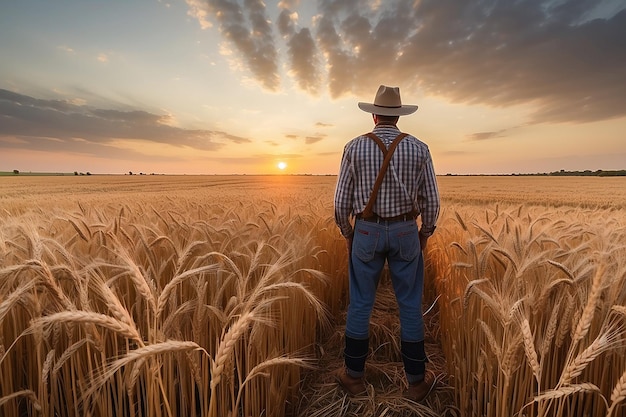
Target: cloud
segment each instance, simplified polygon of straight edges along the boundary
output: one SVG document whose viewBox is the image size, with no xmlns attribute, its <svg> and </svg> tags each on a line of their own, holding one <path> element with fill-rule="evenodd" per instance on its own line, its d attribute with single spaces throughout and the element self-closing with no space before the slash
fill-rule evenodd
<svg viewBox="0 0 626 417">
<path fill-rule="evenodd" d="M 287 39 L 287 50 L 291 68 L 290 73 L 296 80 L 300 88 L 305 91 L 316 94 L 320 86 L 321 76 L 319 65 L 320 61 L 314 38 L 308 28 L 303 28 L 298 31 L 296 27 L 298 16 L 297 12 L 291 12 L 290 9 L 283 9 L 279 15 L 277 22 L 277 27 L 283 38 Z"/>
<path fill-rule="evenodd" d="M 308 144 L 313 144 L 318 142 L 324 139 L 327 136 L 322 134 L 323 135 L 309 136 L 305 137 L 305 143 Z"/>
<path fill-rule="evenodd" d="M 300 0 L 280 0 L 278 3 L 278 7 L 282 9 L 292 9 L 300 5 Z"/>
<path fill-rule="evenodd" d="M 57 47 L 57 49 L 61 50 L 69 54 L 73 54 L 75 53 L 74 49 L 66 45 L 61 45 Z"/>
<path fill-rule="evenodd" d="M 172 145 L 206 151 L 215 151 L 222 148 L 227 143 L 243 144 L 252 140 L 220 131 L 184 129 L 168 125 L 171 116 L 155 114 L 140 110 L 128 111 L 94 108 L 61 100 L 43 100 L 0 89 L 0 147 L 25 148 L 33 150 L 55 150 L 97 153 L 97 149 L 103 146 L 112 147 L 115 140 L 124 139 Z"/>
<path fill-rule="evenodd" d="M 274 35 L 266 13 L 266 7 L 262 0 L 244 0 L 241 6 L 237 0 L 209 0 L 202 2 L 198 0 L 186 0 L 191 8 L 190 13 L 198 18 L 204 28 L 209 27 L 207 15 L 210 15 L 217 20 L 219 29 L 223 37 L 233 43 L 240 53 L 247 67 L 261 84 L 269 90 L 276 91 L 280 84 L 278 72 L 277 57 L 277 51 L 274 44 Z"/>
<path fill-rule="evenodd" d="M 288 42 L 288 51 L 290 55 L 290 59 L 292 72 L 296 79 L 301 89 L 310 93 L 317 93 L 320 85 L 319 60 L 314 40 L 308 28 L 304 28 L 292 35 Z"/>
<path fill-rule="evenodd" d="M 312 144 L 316 143 L 322 140 L 327 137 L 327 135 L 322 133 L 316 133 L 315 135 L 307 136 L 304 137 L 304 143 L 309 145 Z M 285 138 L 292 140 L 297 140 L 301 137 L 295 134 L 285 134 Z"/>
<path fill-rule="evenodd" d="M 325 128 L 332 127 L 335 125 L 321 122 L 316 122 L 315 125 L 316 127 Z"/>
<path fill-rule="evenodd" d="M 401 86 L 404 94 L 438 96 L 452 102 L 500 107 L 529 104 L 537 110 L 530 115 L 530 122 L 590 122 L 626 116 L 626 86 L 624 82 L 626 21 L 626 4 L 617 0 L 521 0 L 513 2 L 493 0 L 470 2 L 455 0 L 391 0 L 374 2 L 365 0 L 318 0 L 316 15 L 307 22 L 302 22 L 299 1 L 279 1 L 275 22 L 270 21 L 268 10 L 260 0 L 186 0 L 199 19 L 215 18 L 223 36 L 232 42 L 249 70 L 263 87 L 276 91 L 280 84 L 278 68 L 282 67 L 280 57 L 286 57 L 289 75 L 294 77 L 299 88 L 311 94 L 319 94 L 322 85 L 334 99 L 347 95 L 370 96 L 381 83 Z M 275 31 L 279 34 L 284 47 L 276 42 Z"/>
<path fill-rule="evenodd" d="M 455 102 L 487 104 L 493 106 L 508 106 L 523 103 L 533 103 L 538 110 L 531 116 L 531 122 L 586 122 L 623 116 L 626 103 L 626 90 L 619 74 L 626 64 L 626 55 L 622 42 L 626 20 L 626 10 L 611 18 L 580 23 L 590 2 L 572 1 L 558 4 L 521 1 L 517 2 L 468 3 L 461 7 L 445 1 L 446 6 L 436 11 L 425 10 L 429 19 L 423 21 L 421 30 L 409 39 L 406 50 L 399 62 L 401 66 L 413 68 L 420 76 L 420 86 L 429 94 L 442 95 Z M 457 20 L 462 24 L 449 25 Z"/>
<path fill-rule="evenodd" d="M 186 0 L 189 7 L 188 15 L 192 16 L 199 22 L 202 29 L 208 29 L 214 26 L 211 23 L 208 18 L 209 13 L 207 9 L 206 0 Z"/>
<path fill-rule="evenodd" d="M 472 141 L 479 141 L 492 139 L 501 137 L 505 137 L 506 128 L 505 130 L 493 131 L 487 132 L 483 132 L 475 133 L 467 135 L 467 138 Z"/>
</svg>

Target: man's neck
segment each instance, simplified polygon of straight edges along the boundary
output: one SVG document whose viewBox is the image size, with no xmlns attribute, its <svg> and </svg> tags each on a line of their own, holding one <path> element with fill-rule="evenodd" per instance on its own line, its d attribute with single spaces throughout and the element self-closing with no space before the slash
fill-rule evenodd
<svg viewBox="0 0 626 417">
<path fill-rule="evenodd" d="M 379 121 L 381 122 L 376 123 L 375 127 L 382 126 L 390 126 L 397 127 L 396 124 L 396 123 L 384 121 Z"/>
</svg>

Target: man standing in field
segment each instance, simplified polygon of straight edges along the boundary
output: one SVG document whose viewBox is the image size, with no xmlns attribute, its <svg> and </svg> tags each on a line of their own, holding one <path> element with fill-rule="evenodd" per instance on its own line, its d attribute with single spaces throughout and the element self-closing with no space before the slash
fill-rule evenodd
<svg viewBox="0 0 626 417">
<path fill-rule="evenodd" d="M 349 257 L 349 290 L 350 302 L 347 313 L 344 354 L 345 366 L 334 372 L 335 379 L 349 395 L 360 395 L 366 393 L 365 364 L 369 349 L 369 323 L 378 284 L 384 266 L 387 261 L 398 305 L 401 328 L 401 351 L 409 388 L 404 393 L 405 397 L 417 402 L 422 400 L 431 392 L 435 380 L 425 371 L 424 327 L 421 304 L 423 291 L 424 267 L 422 252 L 435 229 L 440 207 L 439 196 L 431 156 L 427 145 L 411 135 L 401 133 L 396 125 L 399 117 L 416 112 L 418 105 L 402 105 L 399 88 L 380 85 L 373 104 L 358 102 L 359 109 L 372 114 L 375 126 L 372 133 L 362 135 L 350 141 L 344 148 L 335 194 L 335 221 L 346 239 Z M 421 216 L 421 227 L 418 232 L 417 216 Z M 350 220 L 353 215 L 355 219 L 353 228 Z"/>
</svg>

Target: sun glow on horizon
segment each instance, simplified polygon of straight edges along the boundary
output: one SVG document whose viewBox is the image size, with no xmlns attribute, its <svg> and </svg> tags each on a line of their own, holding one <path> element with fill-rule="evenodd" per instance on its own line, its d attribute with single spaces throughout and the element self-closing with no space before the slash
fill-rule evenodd
<svg viewBox="0 0 626 417">
<path fill-rule="evenodd" d="M 286 169 L 287 168 L 287 164 L 285 162 L 281 161 L 282 162 L 278 162 L 277 166 L 280 171 L 281 169 L 281 171 Z"/>
</svg>

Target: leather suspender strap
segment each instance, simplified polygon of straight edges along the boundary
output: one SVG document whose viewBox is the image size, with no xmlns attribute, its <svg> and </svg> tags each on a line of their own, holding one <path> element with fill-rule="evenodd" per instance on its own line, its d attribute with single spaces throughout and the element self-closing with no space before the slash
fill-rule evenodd
<svg viewBox="0 0 626 417">
<path fill-rule="evenodd" d="M 373 206 L 377 196 L 378 192 L 383 180 L 394 152 L 399 143 L 404 137 L 409 135 L 405 133 L 400 133 L 393 141 L 388 150 L 379 137 L 370 132 L 364 135 L 372 139 L 377 144 L 384 156 L 383 163 L 378 174 L 369 199 L 367 205 L 361 215 L 365 218 L 370 218 L 373 214 Z"/>
</svg>

